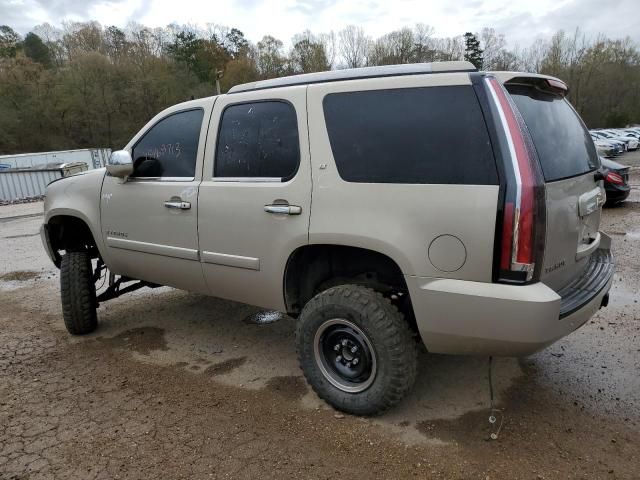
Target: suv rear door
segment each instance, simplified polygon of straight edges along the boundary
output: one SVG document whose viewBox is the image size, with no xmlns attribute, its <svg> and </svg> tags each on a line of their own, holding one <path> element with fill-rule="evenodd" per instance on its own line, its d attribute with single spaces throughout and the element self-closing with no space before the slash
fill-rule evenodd
<svg viewBox="0 0 640 480">
<path fill-rule="evenodd" d="M 199 191 L 199 204 L 198 229 L 200 254 L 206 281 L 211 295 L 273 309 L 285 310 L 283 291 L 284 272 L 289 256 L 296 248 L 307 244 L 311 201 L 311 176 L 307 124 L 306 85 L 271 90 L 234 93 L 218 97 L 213 112 L 202 181 Z"/>
<path fill-rule="evenodd" d="M 497 74 L 510 94 L 522 116 L 532 138 L 545 181 L 546 221 L 546 236 L 540 280 L 557 291 L 582 274 L 587 266 L 590 255 L 598 248 L 600 241 L 599 227 L 601 210 L 605 197 L 602 182 L 596 181 L 595 174 L 600 164 L 594 144 L 583 122 L 564 96 L 564 91 L 540 88 L 541 78 L 516 76 L 512 74 Z"/>
</svg>

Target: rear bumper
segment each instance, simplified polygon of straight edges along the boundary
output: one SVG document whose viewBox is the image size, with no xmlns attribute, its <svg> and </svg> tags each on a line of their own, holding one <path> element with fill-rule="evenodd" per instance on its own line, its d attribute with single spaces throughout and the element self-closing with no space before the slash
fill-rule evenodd
<svg viewBox="0 0 640 480">
<path fill-rule="evenodd" d="M 605 185 L 606 197 L 608 203 L 615 203 L 623 201 L 629 196 L 630 192 L 630 186 L 626 185 L 619 186 L 606 183 Z"/>
<path fill-rule="evenodd" d="M 592 278 L 582 278 L 587 291 L 580 290 L 579 301 L 573 303 L 571 310 L 566 310 L 567 299 L 541 282 L 524 286 L 405 276 L 422 340 L 429 351 L 436 353 L 523 356 L 539 350 L 574 331 L 588 321 L 600 307 L 613 282 L 613 260 L 609 253 L 608 237 L 603 235 L 606 239 L 594 255 L 603 255 L 603 249 L 612 268 L 595 269 Z"/>
</svg>

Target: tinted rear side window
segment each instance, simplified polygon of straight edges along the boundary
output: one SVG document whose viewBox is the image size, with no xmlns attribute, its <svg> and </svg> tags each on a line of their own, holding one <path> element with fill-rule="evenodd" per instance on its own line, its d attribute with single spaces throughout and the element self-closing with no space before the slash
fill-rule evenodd
<svg viewBox="0 0 640 480">
<path fill-rule="evenodd" d="M 330 143 L 339 174 L 345 180 L 351 182 L 424 184 L 498 184 L 498 179 L 494 159 L 485 123 L 475 94 L 470 86 L 435 87 L 364 91 L 330 94 L 325 97 L 323 106 Z"/>
<path fill-rule="evenodd" d="M 507 88 L 515 102 L 532 136 L 544 175 L 546 181 L 553 181 L 586 173 L 598 167 L 598 157 L 593 141 L 581 120 L 568 102 L 563 98 L 543 92 L 532 87 L 507 85 Z"/>
<path fill-rule="evenodd" d="M 264 101 L 231 105 L 224 110 L 221 121 L 217 145 L 214 177 L 253 178 L 278 178 L 285 181 L 293 177 L 297 171 L 300 159 L 298 129 L 296 112 L 291 104 L 281 101 Z"/>
</svg>

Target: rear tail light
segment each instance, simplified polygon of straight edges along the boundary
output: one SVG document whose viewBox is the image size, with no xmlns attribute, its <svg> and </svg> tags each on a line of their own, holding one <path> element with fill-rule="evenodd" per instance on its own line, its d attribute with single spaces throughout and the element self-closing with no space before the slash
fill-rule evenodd
<svg viewBox="0 0 640 480">
<path fill-rule="evenodd" d="M 540 221 L 544 211 L 540 191 L 543 185 L 540 169 L 529 133 L 518 111 L 506 90 L 494 77 L 487 77 L 486 81 L 499 114 L 500 120 L 506 134 L 512 170 L 513 180 L 507 182 L 503 212 L 500 251 L 500 266 L 499 279 L 512 282 L 525 282 L 531 280 L 535 270 L 537 251 L 537 237 L 541 232 L 535 230 L 544 229 L 544 223 Z"/>
<path fill-rule="evenodd" d="M 624 185 L 624 180 L 622 176 L 615 172 L 611 171 L 609 171 L 606 176 L 605 179 L 610 183 L 618 185 Z"/>
</svg>

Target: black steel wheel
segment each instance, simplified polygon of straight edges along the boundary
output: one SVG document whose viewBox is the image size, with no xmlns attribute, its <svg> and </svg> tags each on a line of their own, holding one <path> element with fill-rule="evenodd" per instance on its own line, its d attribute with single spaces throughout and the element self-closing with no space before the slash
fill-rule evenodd
<svg viewBox="0 0 640 480">
<path fill-rule="evenodd" d="M 345 392 L 354 393 L 366 390 L 374 381 L 377 369 L 377 361 L 375 351 L 370 341 L 364 332 L 354 323 L 348 320 L 335 318 L 325 321 L 317 330 L 314 341 L 314 352 L 316 361 L 322 373 L 329 382 L 337 388 Z"/>
<path fill-rule="evenodd" d="M 415 380 L 417 368 L 417 345 L 412 331 L 401 313 L 381 294 L 369 288 L 355 285 L 340 285 L 321 292 L 306 304 L 299 318 L 296 334 L 297 351 L 301 367 L 308 382 L 320 397 L 339 410 L 358 415 L 376 415 L 399 403 L 411 389 Z"/>
</svg>

